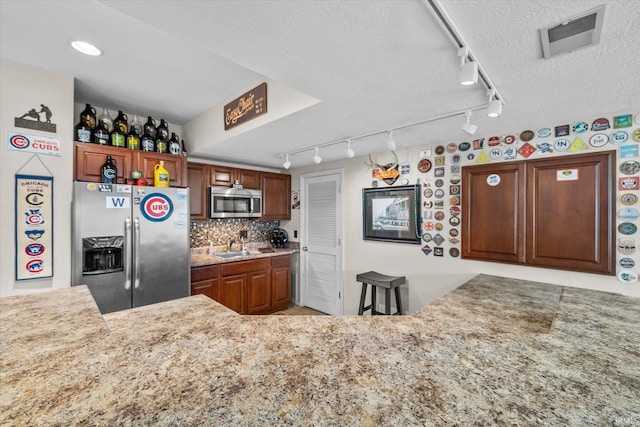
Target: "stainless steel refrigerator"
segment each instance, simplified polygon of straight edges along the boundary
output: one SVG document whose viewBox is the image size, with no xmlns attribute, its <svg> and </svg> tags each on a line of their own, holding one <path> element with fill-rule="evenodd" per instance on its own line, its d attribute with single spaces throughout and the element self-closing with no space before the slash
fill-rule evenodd
<svg viewBox="0 0 640 427">
<path fill-rule="evenodd" d="M 72 286 L 87 284 L 102 314 L 188 296 L 190 292 L 190 269 L 189 194 L 187 188 L 166 188 L 81 182 L 74 182 L 72 220 Z"/>
</svg>

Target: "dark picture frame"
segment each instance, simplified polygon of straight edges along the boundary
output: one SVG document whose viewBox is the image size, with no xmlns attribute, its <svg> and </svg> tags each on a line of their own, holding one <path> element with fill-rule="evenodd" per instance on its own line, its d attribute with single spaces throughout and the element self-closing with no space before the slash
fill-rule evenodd
<svg viewBox="0 0 640 427">
<path fill-rule="evenodd" d="M 409 185 L 385 188 L 363 188 L 363 240 L 371 240 L 413 244 L 420 244 L 421 240 L 419 223 L 420 189 L 418 185 Z"/>
</svg>

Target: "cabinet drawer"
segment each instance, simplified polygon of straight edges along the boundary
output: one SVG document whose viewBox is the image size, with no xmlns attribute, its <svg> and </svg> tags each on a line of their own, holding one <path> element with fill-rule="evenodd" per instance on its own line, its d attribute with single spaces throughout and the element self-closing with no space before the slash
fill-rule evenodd
<svg viewBox="0 0 640 427">
<path fill-rule="evenodd" d="M 223 277 L 234 275 L 243 274 L 256 271 L 269 269 L 271 265 L 269 258 L 260 259 L 247 261 L 240 261 L 227 263 L 220 265 L 220 275 Z"/>
<path fill-rule="evenodd" d="M 284 267 L 290 267 L 291 262 L 291 258 L 290 255 L 285 255 L 281 256 L 276 256 L 271 258 L 271 265 L 273 268 Z"/>
<path fill-rule="evenodd" d="M 195 267 L 191 268 L 191 283 L 212 279 L 217 279 L 218 275 L 218 265 L 207 266 Z"/>
</svg>

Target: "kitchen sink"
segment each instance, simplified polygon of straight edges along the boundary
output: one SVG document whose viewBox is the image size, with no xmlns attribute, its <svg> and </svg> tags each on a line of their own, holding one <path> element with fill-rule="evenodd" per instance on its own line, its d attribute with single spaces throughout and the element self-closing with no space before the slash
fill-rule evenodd
<svg viewBox="0 0 640 427">
<path fill-rule="evenodd" d="M 227 251 L 229 252 L 219 253 L 215 253 L 214 256 L 224 258 L 230 258 L 234 257 L 245 256 L 251 254 L 247 251 Z"/>
</svg>

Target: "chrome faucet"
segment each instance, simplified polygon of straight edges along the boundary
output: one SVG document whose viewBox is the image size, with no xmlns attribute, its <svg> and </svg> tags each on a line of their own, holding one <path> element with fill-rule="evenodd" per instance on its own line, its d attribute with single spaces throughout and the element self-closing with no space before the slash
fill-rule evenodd
<svg viewBox="0 0 640 427">
<path fill-rule="evenodd" d="M 244 237 L 241 238 L 242 248 L 242 252 L 247 252 L 246 245 Z"/>
<path fill-rule="evenodd" d="M 232 246 L 235 242 L 235 240 L 229 238 L 227 244 L 227 251 L 231 251 L 231 248 Z"/>
</svg>

